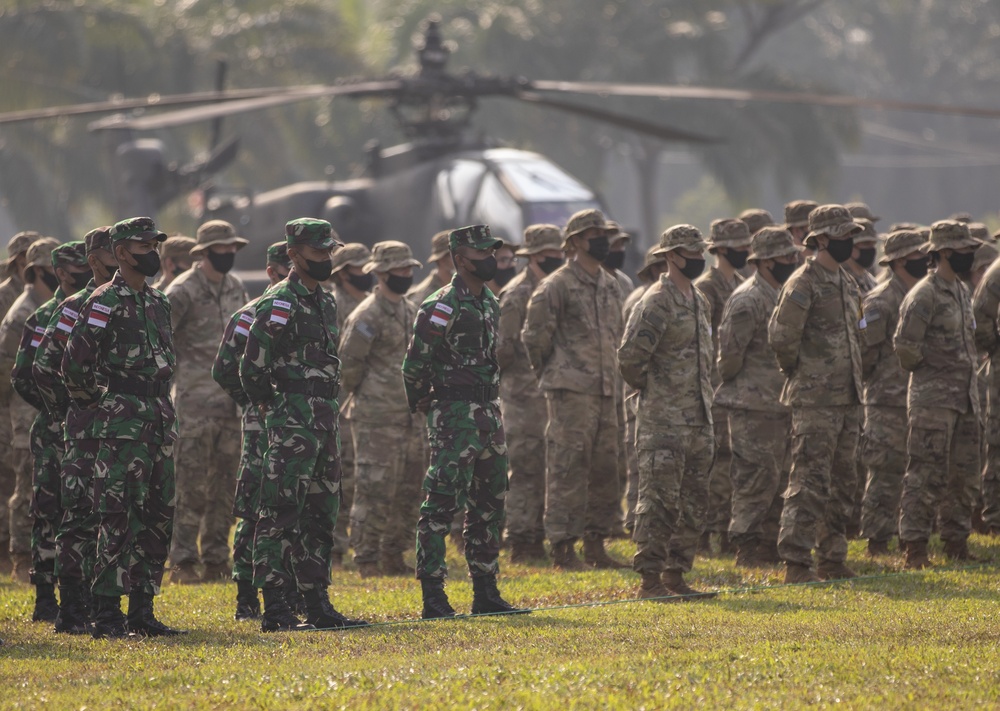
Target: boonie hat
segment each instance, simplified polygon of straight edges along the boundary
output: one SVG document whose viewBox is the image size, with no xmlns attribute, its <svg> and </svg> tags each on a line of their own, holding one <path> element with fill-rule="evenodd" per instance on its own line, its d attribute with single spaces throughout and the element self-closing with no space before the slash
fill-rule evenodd
<svg viewBox="0 0 1000 711">
<path fill-rule="evenodd" d="M 402 268 L 411 267 L 418 268 L 423 265 L 413 257 L 410 247 L 405 243 L 398 241 L 383 241 L 375 244 L 372 249 L 371 259 L 363 268 L 364 273 L 376 272 L 380 273 Z"/>
</svg>

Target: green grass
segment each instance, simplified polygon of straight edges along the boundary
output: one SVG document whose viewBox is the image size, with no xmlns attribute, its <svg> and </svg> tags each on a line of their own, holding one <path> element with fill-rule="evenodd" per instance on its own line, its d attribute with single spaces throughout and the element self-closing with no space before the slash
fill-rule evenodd
<svg viewBox="0 0 1000 711">
<path fill-rule="evenodd" d="M 879 566 L 865 560 L 860 542 L 851 546 L 851 563 L 870 579 L 818 586 L 781 587 L 781 569 L 749 574 L 734 570 L 731 559 L 699 559 L 691 581 L 721 589 L 748 588 L 708 602 L 675 604 L 627 603 L 537 611 L 530 615 L 435 622 L 409 621 L 420 613 L 419 584 L 402 578 L 363 581 L 349 571 L 337 572 L 332 589 L 336 606 L 346 613 L 392 624 L 346 633 L 323 632 L 262 635 L 257 624 L 232 620 L 234 585 L 168 586 L 156 604 L 160 619 L 192 631 L 174 640 L 99 641 L 53 634 L 49 625 L 28 623 L 33 597 L 31 588 L 3 581 L 0 590 L 0 705 L 4 708 L 400 708 L 784 708 L 841 706 L 851 708 L 979 708 L 1000 706 L 1000 594 L 995 564 L 967 570 L 952 568 L 936 553 L 937 570 L 901 574 L 899 557 Z M 500 588 L 513 603 L 552 607 L 595 601 L 626 600 L 633 596 L 639 577 L 628 571 L 558 574 L 545 569 L 506 565 Z M 472 594 L 459 560 L 452 558 L 449 592 L 456 609 L 467 612 Z M 973 551 L 1000 560 L 1000 540 L 974 537 Z M 614 553 L 623 558 L 632 552 L 631 543 L 615 542 Z"/>
</svg>

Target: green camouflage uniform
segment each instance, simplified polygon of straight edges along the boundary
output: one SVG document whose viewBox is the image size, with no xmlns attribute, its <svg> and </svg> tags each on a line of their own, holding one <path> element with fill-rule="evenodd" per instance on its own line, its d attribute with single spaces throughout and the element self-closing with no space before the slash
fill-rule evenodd
<svg viewBox="0 0 1000 711">
<path fill-rule="evenodd" d="M 987 404 L 986 438 L 987 451 L 982 477 L 983 521 L 988 528 L 1000 530 L 1000 350 L 1000 330 L 997 325 L 1000 314 L 1000 260 L 990 266 L 976 290 L 973 297 L 976 345 L 980 353 L 988 358 L 987 381 L 988 391 Z"/>
<path fill-rule="evenodd" d="M 263 408 L 267 440 L 265 469 L 259 495 L 258 519 L 254 541 L 254 587 L 310 590 L 329 587 L 334 534 L 340 503 L 341 473 L 338 434 L 338 389 L 339 375 L 337 309 L 333 296 L 321 286 L 310 292 L 294 269 L 288 278 L 268 290 L 258 303 L 240 366 L 240 377 L 251 405 Z M 329 246 L 334 243 L 327 223 L 294 221 L 286 229 L 299 232 L 289 237 L 289 246 L 314 243 Z"/>
<path fill-rule="evenodd" d="M 165 295 L 145 285 L 141 291 L 134 291 L 119 272 L 110 282 L 95 289 L 83 305 L 66 347 L 62 367 L 68 393 L 80 409 L 97 408 L 89 433 L 100 441 L 94 472 L 94 501 L 100 518 L 92 590 L 95 595 L 119 597 L 140 589 L 147 594 L 158 594 L 171 539 L 175 498 L 173 452 L 178 426 L 169 389 L 176 364 L 170 325 L 170 307 Z M 117 224 L 112 230 L 112 244 L 155 229 L 147 218 Z M 107 379 L 106 389 L 99 386 L 101 376 Z"/>
<path fill-rule="evenodd" d="M 417 525 L 416 574 L 419 579 L 446 578 L 445 539 L 457 510 L 465 509 L 465 555 L 472 577 L 496 576 L 508 485 L 507 447 L 498 399 L 499 369 L 496 353 L 499 316 L 498 301 L 486 286 L 478 298 L 470 293 L 463 279 L 456 273 L 449 286 L 433 294 L 420 306 L 402 369 L 407 398 L 412 412 L 420 400 L 430 395 L 432 401 L 427 417 L 431 461 L 423 485 L 425 495 Z M 480 249 L 499 243 L 491 238 L 487 227 L 452 233 L 454 239 L 463 233 L 467 245 Z"/>
</svg>

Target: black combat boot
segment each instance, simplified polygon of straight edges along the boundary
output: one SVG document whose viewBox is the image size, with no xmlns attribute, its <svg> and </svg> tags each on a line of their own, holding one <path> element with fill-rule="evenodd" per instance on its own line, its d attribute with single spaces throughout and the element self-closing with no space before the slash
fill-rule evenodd
<svg viewBox="0 0 1000 711">
<path fill-rule="evenodd" d="M 316 629 L 310 624 L 302 622 L 293 614 L 288 602 L 288 597 L 285 591 L 277 587 L 261 589 L 264 602 L 264 609 L 261 621 L 261 628 L 263 632 L 291 631 L 306 631 Z"/>
<path fill-rule="evenodd" d="M 79 582 L 70 582 L 60 585 L 60 609 L 54 628 L 55 632 L 76 635 L 91 634 L 90 615 L 83 594 L 83 585 Z"/>
<path fill-rule="evenodd" d="M 94 639 L 100 639 L 104 638 L 113 639 L 125 638 L 130 636 L 125 615 L 121 613 L 120 597 L 113 596 L 93 595 L 96 612 L 93 627 L 91 633 Z"/>
<path fill-rule="evenodd" d="M 472 577 L 474 596 L 472 606 L 472 614 L 496 614 L 500 613 L 519 614 L 528 614 L 531 609 L 522 609 L 514 607 L 502 598 L 498 590 L 495 575 Z"/>
<path fill-rule="evenodd" d="M 305 617 L 307 613 L 305 599 L 296 586 L 291 586 L 285 593 L 286 601 L 291 612 L 298 617 Z"/>
<path fill-rule="evenodd" d="M 257 589 L 254 586 L 252 581 L 241 580 L 237 580 L 237 592 L 235 618 L 237 621 L 255 619 L 259 618 L 261 613 L 260 602 Z"/>
<path fill-rule="evenodd" d="M 422 619 L 433 619 L 452 618 L 456 617 L 456 611 L 451 607 L 444 589 L 444 580 L 439 578 L 420 579 L 422 591 L 423 603 Z"/>
<path fill-rule="evenodd" d="M 318 587 L 304 591 L 304 597 L 306 602 L 307 612 L 306 622 L 317 629 L 324 630 L 342 629 L 368 626 L 369 622 L 348 618 L 336 611 L 329 599 L 327 587 Z"/>
<path fill-rule="evenodd" d="M 32 618 L 32 622 L 53 622 L 57 619 L 59 612 L 59 607 L 55 595 L 55 588 L 54 584 L 40 583 L 35 585 L 36 593 L 36 598 Z"/>
<path fill-rule="evenodd" d="M 131 632 L 137 635 L 153 637 L 158 636 L 174 636 L 186 634 L 186 631 L 171 628 L 158 621 L 154 614 L 154 595 L 141 589 L 136 589 L 130 592 L 127 619 L 128 628 Z"/>
</svg>

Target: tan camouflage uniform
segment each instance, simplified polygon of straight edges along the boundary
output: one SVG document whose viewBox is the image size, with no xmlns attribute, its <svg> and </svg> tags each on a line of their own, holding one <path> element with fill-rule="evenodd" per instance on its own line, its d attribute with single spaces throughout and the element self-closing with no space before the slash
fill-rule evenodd
<svg viewBox="0 0 1000 711">
<path fill-rule="evenodd" d="M 241 280 L 232 274 L 223 274 L 220 284 L 210 281 L 200 266 L 195 266 L 172 281 L 166 292 L 171 308 L 171 318 L 177 361 L 174 398 L 180 431 L 175 464 L 177 501 L 170 559 L 174 566 L 190 566 L 203 561 L 210 576 L 222 575 L 230 563 L 229 535 L 235 520 L 232 511 L 241 451 L 241 416 L 235 403 L 212 378 L 212 369 L 218 348 L 231 315 L 242 308 L 249 298 Z"/>
<path fill-rule="evenodd" d="M 713 350 L 710 321 L 710 301 L 694 287 L 689 300 L 665 273 L 646 292 L 631 313 L 618 352 L 621 372 L 626 382 L 638 390 L 636 443 L 640 481 L 633 539 L 637 545 L 632 568 L 645 576 L 666 571 L 685 573 L 691 569 L 704 522 L 709 474 L 714 454 L 715 441 L 712 423 L 712 390 Z M 699 251 L 706 246 L 696 228 L 681 224 L 666 231 L 661 239 L 661 252 L 680 248 Z"/>
<path fill-rule="evenodd" d="M 842 266 L 833 272 L 810 258 L 784 285 L 769 325 L 769 342 L 787 379 L 780 400 L 792 409 L 792 462 L 779 533 L 779 555 L 791 566 L 812 567 L 812 548 L 817 548 L 820 571 L 842 567 L 847 555 L 846 528 L 852 509 L 856 480 L 856 456 L 860 426 L 861 362 L 859 339 L 861 304 L 856 285 Z M 812 236 L 824 234 L 843 240 L 858 228 L 842 205 L 820 206 L 810 213 L 807 245 L 813 245 Z"/>
<path fill-rule="evenodd" d="M 941 539 L 947 544 L 963 546 L 971 529 L 971 512 L 979 475 L 979 426 L 980 406 L 976 371 L 978 360 L 974 343 L 975 323 L 968 288 L 959 279 L 949 282 L 935 271 L 916 284 L 903 301 L 894 343 L 900 363 L 910 374 L 907 403 L 908 411 L 908 462 L 903 484 L 899 533 L 901 543 L 926 542 L 932 530 L 937 506 L 941 505 L 940 520 Z M 928 251 L 977 245 L 965 225 L 952 221 L 941 221 L 932 225 Z"/>
<path fill-rule="evenodd" d="M 983 503 L 982 517 L 986 526 L 1000 533 L 1000 352 L 1000 331 L 997 326 L 1000 315 L 1000 260 L 990 266 L 975 291 L 973 298 L 976 346 L 988 360 L 986 375 L 987 382 L 986 455 L 981 484 Z"/>
<path fill-rule="evenodd" d="M 432 272 L 408 291 L 406 296 L 418 307 L 434 292 L 450 284 L 450 278 L 443 282 L 438 279 L 436 262 L 444 257 L 450 259 L 448 239 L 450 231 L 442 231 L 434 235 L 431 241 L 432 245 L 431 252 L 426 262 Z"/>
<path fill-rule="evenodd" d="M 15 473 L 12 465 L 13 454 L 10 405 L 11 388 L 7 385 L 0 386 L 0 562 L 0 569 L 9 570 L 10 522 L 8 503 L 15 490 Z M 24 289 L 24 284 L 20 276 L 13 274 L 0 284 L 0 322 L 5 317 L 14 302 Z"/>
</svg>

